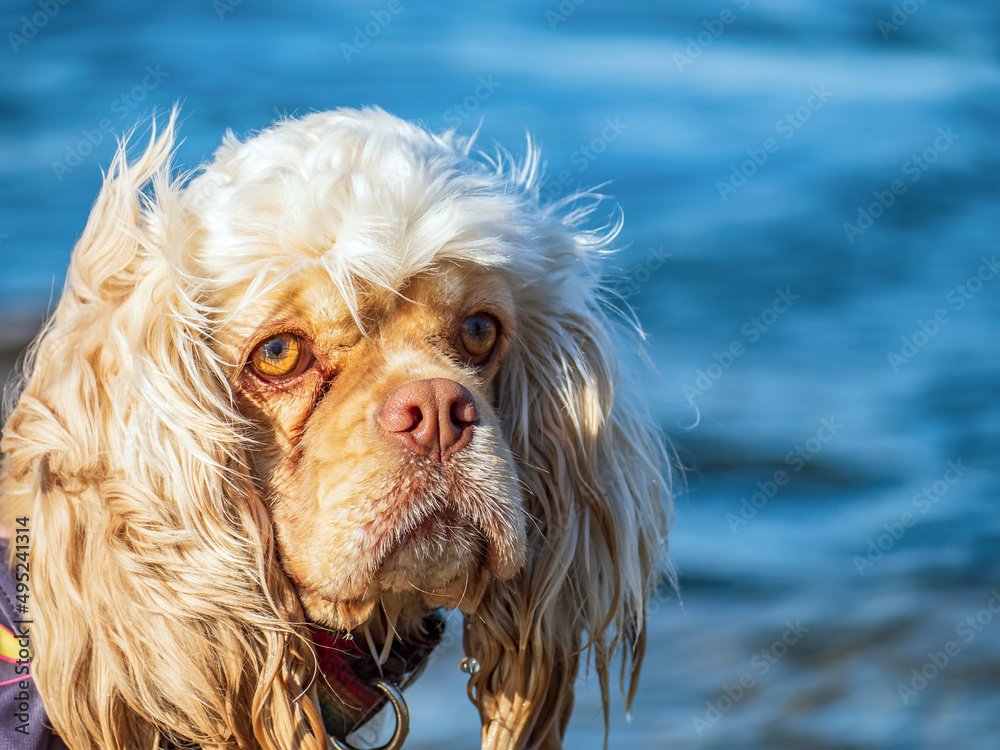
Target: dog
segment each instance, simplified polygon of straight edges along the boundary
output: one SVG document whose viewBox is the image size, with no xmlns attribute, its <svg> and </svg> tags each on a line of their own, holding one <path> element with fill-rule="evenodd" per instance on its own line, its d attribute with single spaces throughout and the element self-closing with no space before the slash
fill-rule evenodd
<svg viewBox="0 0 1000 750">
<path fill-rule="evenodd" d="M 26 356 L 22 388 L 3 429 L 0 506 L 12 563 L 30 547 L 31 674 L 55 733 L 71 750 L 172 747 L 279 749 L 349 747 L 344 738 L 388 699 L 401 712 L 398 687 L 412 680 L 441 636 L 441 609 L 461 610 L 470 696 L 481 717 L 483 749 L 559 748 L 571 714 L 581 653 L 594 660 L 608 723 L 609 663 L 623 652 L 622 688 L 631 704 L 644 655 L 646 603 L 663 576 L 670 504 L 668 455 L 628 364 L 641 335 L 607 296 L 600 269 L 620 227 L 585 228 L 602 196 L 588 191 L 542 206 L 539 155 L 530 142 L 525 160 L 474 151 L 472 138 L 437 134 L 371 107 L 286 119 L 243 142 L 229 132 L 212 161 L 193 177 L 171 171 L 177 111 L 132 161 L 124 138 L 74 252 L 59 305 Z"/>
</svg>

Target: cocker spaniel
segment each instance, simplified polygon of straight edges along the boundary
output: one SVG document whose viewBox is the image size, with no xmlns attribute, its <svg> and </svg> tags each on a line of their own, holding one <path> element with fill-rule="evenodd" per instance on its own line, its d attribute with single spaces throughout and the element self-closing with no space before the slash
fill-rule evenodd
<svg viewBox="0 0 1000 750">
<path fill-rule="evenodd" d="M 532 147 L 524 163 L 473 152 L 471 139 L 433 134 L 376 109 L 334 111 L 285 121 L 243 142 L 229 133 L 211 163 L 192 179 L 171 173 L 175 115 L 131 164 L 121 146 L 75 250 L 59 306 L 28 354 L 22 391 L 5 424 L 0 504 L 8 533 L 29 535 L 32 674 L 54 730 L 72 750 L 174 747 L 294 749 L 345 747 L 344 736 L 413 677 L 441 635 L 440 608 L 462 611 L 470 697 L 481 715 L 484 749 L 559 748 L 571 714 L 581 652 L 596 663 L 607 723 L 610 660 L 623 651 L 622 686 L 630 703 L 644 652 L 646 603 L 663 573 L 669 502 L 665 448 L 621 357 L 638 347 L 629 323 L 605 298 L 599 263 L 617 232 L 582 228 L 601 196 L 590 192 L 540 206 L 538 156 Z"/>
</svg>

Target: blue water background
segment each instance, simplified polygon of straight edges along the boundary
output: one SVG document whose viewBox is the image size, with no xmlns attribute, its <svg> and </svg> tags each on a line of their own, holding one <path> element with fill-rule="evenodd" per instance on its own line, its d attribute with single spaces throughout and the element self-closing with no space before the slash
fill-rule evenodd
<svg viewBox="0 0 1000 750">
<path fill-rule="evenodd" d="M 107 118 L 120 133 L 148 114 L 183 103 L 179 162 L 192 169 L 209 156 L 227 127 L 245 135 L 283 114 L 373 103 L 439 130 L 452 125 L 523 154 L 526 130 L 541 142 L 555 193 L 608 181 L 626 221 L 612 268 L 649 336 L 648 352 L 660 375 L 646 379 L 656 414 L 688 470 L 669 547 L 683 587 L 681 601 L 664 590 L 654 603 L 643 683 L 630 722 L 619 699 L 612 707 L 611 748 L 996 748 L 1000 734 L 1000 641 L 999 588 L 1000 280 L 990 268 L 1000 249 L 1000 5 L 992 2 L 721 0 L 678 2 L 491 3 L 229 0 L 153 4 L 72 0 L 52 14 L 37 2 L 4 1 L 0 18 L 0 345 L 9 355 L 21 346 L 60 288 L 67 262 L 114 149 L 109 135 L 91 149 L 81 145 Z M 411 691 L 414 748 L 478 748 L 477 723 L 452 646 Z M 566 747 L 585 750 L 602 747 L 602 722 L 594 679 L 583 685 Z"/>
</svg>

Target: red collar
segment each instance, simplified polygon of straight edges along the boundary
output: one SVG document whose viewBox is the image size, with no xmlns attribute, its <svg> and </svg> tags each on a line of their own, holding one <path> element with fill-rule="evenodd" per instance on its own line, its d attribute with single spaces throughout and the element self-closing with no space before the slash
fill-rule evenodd
<svg viewBox="0 0 1000 750">
<path fill-rule="evenodd" d="M 436 611 L 423 620 L 422 630 L 404 642 L 396 639 L 385 662 L 380 667 L 373 657 L 352 640 L 341 637 L 314 625 L 310 629 L 323 679 L 319 685 L 318 693 L 323 720 L 327 733 L 334 737 L 342 739 L 358 729 L 375 715 L 388 701 L 387 693 L 375 684 L 379 678 L 403 689 L 419 676 L 426 664 L 427 658 L 443 637 L 445 625 L 443 616 Z"/>
</svg>

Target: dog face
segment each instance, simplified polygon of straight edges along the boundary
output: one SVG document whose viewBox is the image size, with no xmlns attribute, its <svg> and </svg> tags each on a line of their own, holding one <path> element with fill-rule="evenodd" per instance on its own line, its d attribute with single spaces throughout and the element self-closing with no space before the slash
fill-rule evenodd
<svg viewBox="0 0 1000 750">
<path fill-rule="evenodd" d="M 210 166 L 183 193 L 180 208 L 186 232 L 181 242 L 185 266 L 200 280 L 198 304 L 213 312 L 210 340 L 240 412 L 250 426 L 249 462 L 270 514 L 282 564 L 311 620 L 345 630 L 366 622 L 379 601 L 419 601 L 428 606 L 458 606 L 471 612 L 491 579 L 508 580 L 525 558 L 524 507 L 517 471 L 497 408 L 499 380 L 511 350 L 519 347 L 515 297 L 524 283 L 512 272 L 524 222 L 517 201 L 484 189 L 485 175 L 450 144 L 383 114 L 319 114 L 274 128 L 243 144 L 227 140 Z"/>
<path fill-rule="evenodd" d="M 462 646 L 482 667 L 470 676 L 469 691 L 482 719 L 484 749 L 558 748 L 569 720 L 581 652 L 592 653 L 606 706 L 612 659 L 618 651 L 633 695 L 643 654 L 646 602 L 663 569 L 667 456 L 654 424 L 620 357 L 638 344 L 601 292 L 600 263 L 617 230 L 583 228 L 600 195 L 585 192 L 541 206 L 537 151 L 523 161 L 472 154 L 472 143 L 449 133 L 437 135 L 378 110 L 341 110 L 283 122 L 243 142 L 230 135 L 198 177 L 180 180 L 170 171 L 174 119 L 132 163 L 121 146 L 74 252 L 62 299 L 28 356 L 24 388 L 3 430 L 0 519 L 32 518 L 33 675 L 54 728 L 70 748 L 149 747 L 186 743 L 203 747 L 324 750 L 328 745 L 316 691 L 319 648 L 307 621 L 329 629 L 364 629 L 371 644 L 418 636 L 427 607 L 456 606 L 466 613 Z"/>
<path fill-rule="evenodd" d="M 366 620 L 383 594 L 413 594 L 430 606 L 473 607 L 490 573 L 503 581 L 511 577 L 523 563 L 525 541 L 521 498 L 514 465 L 495 410 L 495 379 L 516 329 L 511 293 L 500 274 L 454 265 L 408 280 L 400 290 L 369 290 L 354 313 L 325 274 L 306 273 L 270 292 L 216 334 L 241 411 L 254 425 L 253 471 L 268 498 L 284 565 L 311 620 L 346 630 Z"/>
</svg>

